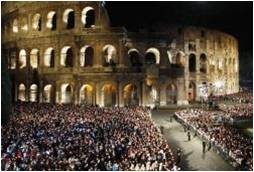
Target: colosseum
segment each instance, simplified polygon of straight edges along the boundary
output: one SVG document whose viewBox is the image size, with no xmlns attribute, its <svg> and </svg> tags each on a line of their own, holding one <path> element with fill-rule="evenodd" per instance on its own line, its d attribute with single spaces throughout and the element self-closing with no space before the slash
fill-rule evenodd
<svg viewBox="0 0 254 172">
<path fill-rule="evenodd" d="M 185 105 L 205 99 L 210 95 L 221 95 L 234 93 L 239 91 L 239 75 L 238 42 L 233 36 L 215 30 L 198 27 L 183 27 L 173 26 L 162 32 L 151 32 L 142 31 L 134 33 L 129 32 L 123 27 L 110 27 L 110 19 L 102 2 L 76 2 L 2 2 L 2 58 L 7 58 L 12 86 L 12 101 L 48 102 L 55 103 L 71 103 L 80 104 L 84 103 L 102 106 L 120 106 L 131 105 L 156 106 Z"/>
</svg>

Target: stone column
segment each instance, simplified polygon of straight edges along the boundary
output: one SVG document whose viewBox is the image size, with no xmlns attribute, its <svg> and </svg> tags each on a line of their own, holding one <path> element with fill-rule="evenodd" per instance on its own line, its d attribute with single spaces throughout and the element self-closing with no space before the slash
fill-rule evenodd
<svg viewBox="0 0 254 172">
<path fill-rule="evenodd" d="M 161 87 L 160 92 L 160 106 L 166 106 L 166 93 L 167 95 L 166 90 L 166 86 L 164 83 Z"/>
<path fill-rule="evenodd" d="M 127 64 L 126 59 L 127 59 L 126 56 L 127 53 L 125 49 L 123 43 L 124 45 L 123 39 L 119 39 L 119 49 L 117 55 L 118 53 L 119 61 L 119 67 L 126 67 Z"/>
<path fill-rule="evenodd" d="M 185 79 L 181 78 L 177 80 L 177 105 L 186 105 L 188 104 L 188 100 L 187 102 L 184 86 L 184 80 Z"/>
</svg>

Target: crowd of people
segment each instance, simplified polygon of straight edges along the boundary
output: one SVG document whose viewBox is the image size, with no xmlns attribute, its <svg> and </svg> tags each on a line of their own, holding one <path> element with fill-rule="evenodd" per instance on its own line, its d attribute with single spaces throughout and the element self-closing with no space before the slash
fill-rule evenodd
<svg viewBox="0 0 254 172">
<path fill-rule="evenodd" d="M 253 101 L 253 95 L 252 91 L 245 91 L 247 90 L 236 93 L 227 95 L 215 96 L 210 96 L 210 99 L 217 101 L 228 101 L 238 103 L 252 103 Z"/>
<path fill-rule="evenodd" d="M 218 148 L 229 157 L 233 160 L 233 164 L 234 164 L 241 169 L 246 170 L 253 170 L 253 147 L 252 149 L 253 142 L 251 138 L 245 136 L 236 129 L 222 122 L 218 124 L 218 120 L 222 117 L 219 115 L 219 111 L 206 111 L 202 109 L 196 108 L 198 109 L 187 109 L 175 112 L 176 117 L 182 121 L 184 125 L 192 127 L 194 131 L 198 133 L 200 137 L 207 141 L 212 145 Z"/>
<path fill-rule="evenodd" d="M 34 170 L 38 171 L 47 170 L 76 170 L 93 171 L 102 170 L 106 171 L 129 170 L 178 170 L 176 164 L 176 160 L 171 149 L 157 127 L 154 124 L 148 113 L 148 109 L 141 107 L 123 107 L 101 108 L 93 106 L 59 105 L 28 103 L 18 103 L 14 109 L 14 115 L 6 125 L 2 126 L 1 167 L 2 170 Z"/>
<path fill-rule="evenodd" d="M 253 105 L 252 103 L 249 103 L 245 104 L 230 106 L 226 106 L 222 108 L 220 108 L 224 111 L 224 115 L 228 118 L 230 118 L 234 120 L 238 120 L 251 119 L 253 118 Z"/>
</svg>

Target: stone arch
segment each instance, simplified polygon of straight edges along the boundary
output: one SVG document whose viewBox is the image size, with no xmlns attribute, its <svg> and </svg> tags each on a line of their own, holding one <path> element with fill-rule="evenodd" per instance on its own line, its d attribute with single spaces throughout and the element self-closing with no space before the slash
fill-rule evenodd
<svg viewBox="0 0 254 172">
<path fill-rule="evenodd" d="M 14 19 L 12 25 L 12 29 L 14 33 L 17 33 L 19 29 L 18 26 L 18 20 L 16 19 Z"/>
<path fill-rule="evenodd" d="M 190 54 L 189 57 L 189 72 L 196 72 L 196 55 L 194 54 Z"/>
<path fill-rule="evenodd" d="M 65 83 L 61 85 L 61 101 L 59 102 L 64 103 L 71 103 L 72 101 L 72 93 L 73 91 L 71 85 L 69 83 Z"/>
<path fill-rule="evenodd" d="M 41 24 L 42 26 L 41 15 L 38 13 L 37 13 L 33 15 L 32 22 L 32 27 L 34 30 L 41 31 Z"/>
<path fill-rule="evenodd" d="M 19 53 L 19 68 L 21 69 L 26 67 L 26 51 L 23 49 L 21 49 Z"/>
<path fill-rule="evenodd" d="M 18 99 L 21 101 L 26 101 L 26 95 L 25 97 L 26 88 L 24 84 L 22 82 L 18 87 Z"/>
<path fill-rule="evenodd" d="M 174 104 L 178 103 L 177 102 L 177 88 L 175 84 L 171 83 L 172 84 L 167 85 L 166 90 L 166 101 L 167 105 Z"/>
<path fill-rule="evenodd" d="M 87 28 L 94 27 L 95 23 L 95 12 L 94 8 L 93 8 L 89 6 L 84 8 L 83 7 L 82 13 L 81 20 L 84 27 Z"/>
<path fill-rule="evenodd" d="M 207 58 L 205 54 L 203 52 L 200 56 L 200 72 L 202 73 L 206 73 L 207 71 Z"/>
<path fill-rule="evenodd" d="M 168 51 L 167 49 L 167 53 L 169 64 L 172 64 L 173 60 L 172 59 L 172 54 L 169 49 Z"/>
<path fill-rule="evenodd" d="M 188 89 L 188 99 L 189 103 L 194 102 L 196 99 L 196 85 L 192 80 L 189 84 Z"/>
<path fill-rule="evenodd" d="M 102 99 L 103 105 L 104 107 L 115 106 L 117 102 L 117 94 L 116 87 L 112 84 L 104 84 L 101 91 L 102 91 Z"/>
<path fill-rule="evenodd" d="M 83 46 L 80 50 L 80 66 L 83 67 L 89 66 L 93 66 L 94 50 L 91 46 L 87 45 L 85 46 Z"/>
<path fill-rule="evenodd" d="M 38 49 L 32 49 L 30 53 L 30 64 L 32 68 L 37 68 L 38 66 L 39 51 Z"/>
<path fill-rule="evenodd" d="M 54 49 L 52 47 L 48 47 L 50 48 L 47 48 L 44 54 L 44 66 L 49 67 L 54 67 L 54 63 L 55 53 Z"/>
<path fill-rule="evenodd" d="M 128 53 L 130 59 L 131 65 L 135 67 L 139 67 L 143 65 L 142 64 L 141 56 L 138 50 L 133 48 L 129 50 Z"/>
<path fill-rule="evenodd" d="M 48 84 L 44 86 L 43 91 L 43 102 L 50 103 L 52 102 L 52 85 L 50 84 Z"/>
<path fill-rule="evenodd" d="M 113 65 L 116 63 L 116 59 L 117 51 L 115 47 L 112 45 L 108 44 L 104 46 L 103 49 L 104 65 L 104 66 Z"/>
<path fill-rule="evenodd" d="M 176 56 L 176 65 L 180 67 L 183 67 L 185 64 L 184 53 L 181 51 L 177 53 Z"/>
<path fill-rule="evenodd" d="M 136 85 L 134 84 L 128 84 L 124 86 L 123 91 L 123 95 L 124 105 L 127 106 L 134 105 L 138 105 L 139 103 L 138 93 L 138 89 Z"/>
<path fill-rule="evenodd" d="M 56 30 L 57 23 L 56 20 L 56 12 L 54 11 L 50 11 L 47 15 L 47 20 L 46 27 L 52 30 Z"/>
<path fill-rule="evenodd" d="M 66 25 L 66 29 L 73 29 L 75 26 L 75 14 L 74 10 L 69 8 L 70 9 L 66 9 L 63 14 L 63 20 Z"/>
<path fill-rule="evenodd" d="M 30 94 L 29 98 L 30 102 L 37 102 L 38 88 L 39 87 L 35 84 L 32 84 L 30 87 Z"/>
<path fill-rule="evenodd" d="M 150 48 L 146 51 L 145 58 L 146 64 L 159 64 L 160 62 L 160 53 L 158 49 L 156 48 Z"/>
<path fill-rule="evenodd" d="M 15 69 L 16 67 L 16 51 L 11 51 L 10 56 L 10 69 Z"/>
<path fill-rule="evenodd" d="M 94 90 L 92 86 L 89 84 L 84 84 L 80 89 L 80 94 L 79 92 L 80 96 L 80 103 L 83 103 L 91 105 L 93 104 L 93 96 L 94 98 L 93 94 Z"/>
<path fill-rule="evenodd" d="M 73 52 L 71 47 L 69 46 L 64 46 L 61 50 L 61 58 L 60 62 L 61 66 L 68 67 L 73 67 Z"/>
<path fill-rule="evenodd" d="M 24 32 L 28 31 L 28 21 L 26 17 L 22 17 L 21 20 L 21 30 L 26 31 Z"/>
</svg>

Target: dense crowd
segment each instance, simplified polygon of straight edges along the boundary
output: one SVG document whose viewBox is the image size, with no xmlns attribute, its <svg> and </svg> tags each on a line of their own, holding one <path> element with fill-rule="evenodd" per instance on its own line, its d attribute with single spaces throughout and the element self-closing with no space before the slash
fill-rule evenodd
<svg viewBox="0 0 254 172">
<path fill-rule="evenodd" d="M 231 106 L 226 106 L 220 109 L 222 109 L 223 110 L 226 117 L 229 118 L 236 120 L 246 119 L 250 119 L 253 118 L 253 104 L 251 103 L 246 103 L 248 104 L 243 104 Z"/>
<path fill-rule="evenodd" d="M 229 101 L 239 103 L 253 103 L 253 95 L 252 91 L 240 91 L 242 92 L 227 95 L 215 96 L 210 96 L 210 99 L 218 101 Z"/>
<path fill-rule="evenodd" d="M 14 115 L 7 124 L 6 126 L 2 126 L 1 167 L 2 170 L 35 170 L 39 171 L 44 170 L 106 170 L 110 171 L 125 170 L 177 170 L 176 161 L 170 148 L 160 132 L 151 119 L 148 114 L 148 109 L 141 107 L 134 107 L 130 108 L 126 107 L 101 108 L 89 106 L 61 105 L 26 103 L 20 103 L 15 106 Z"/>
<path fill-rule="evenodd" d="M 253 147 L 252 149 L 253 142 L 251 138 L 245 136 L 236 129 L 231 126 L 226 125 L 222 122 L 223 123 L 218 123 L 221 117 L 217 111 L 205 111 L 201 109 L 188 109 L 186 110 L 179 111 L 174 114 L 186 125 L 193 127 L 194 130 L 199 133 L 201 137 L 209 142 L 214 146 L 219 148 L 231 158 L 236 165 L 242 169 L 247 170 L 253 170 Z"/>
</svg>

